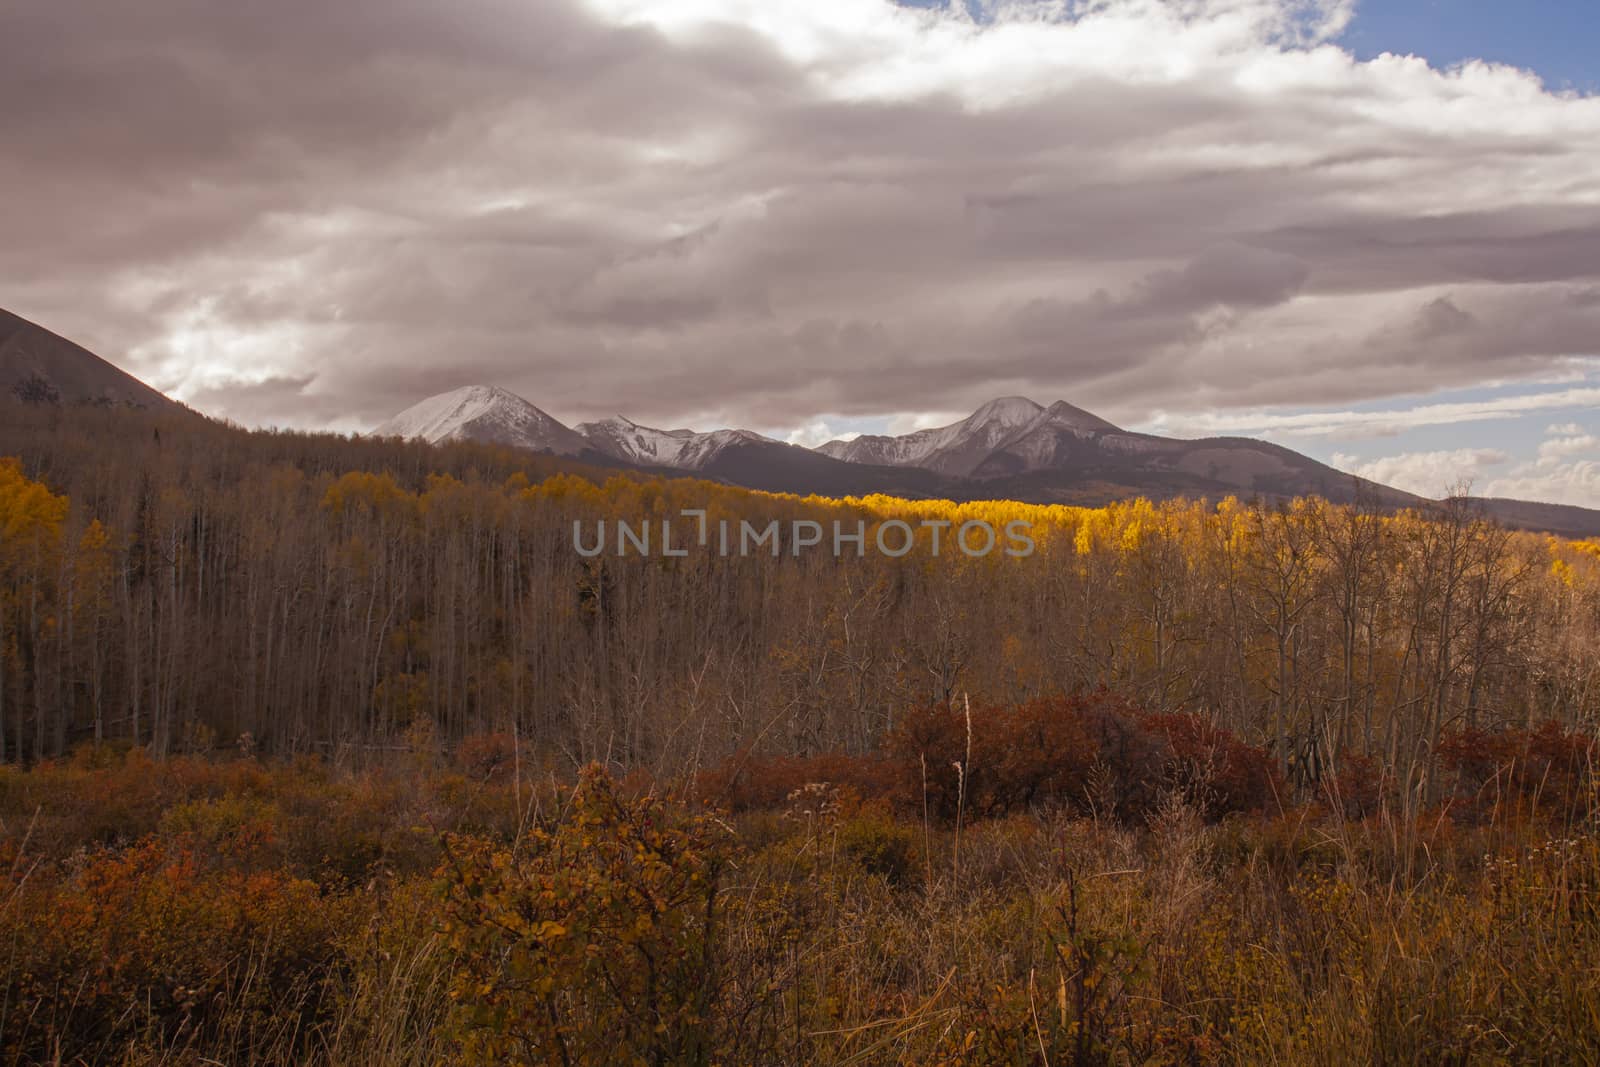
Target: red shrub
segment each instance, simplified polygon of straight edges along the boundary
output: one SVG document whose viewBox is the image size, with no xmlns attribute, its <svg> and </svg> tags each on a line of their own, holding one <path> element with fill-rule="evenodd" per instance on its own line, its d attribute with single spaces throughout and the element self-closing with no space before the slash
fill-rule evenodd
<svg viewBox="0 0 1600 1067">
<path fill-rule="evenodd" d="M 1600 750 L 1594 737 L 1548 721 L 1533 729 L 1509 729 L 1497 731 L 1461 730 L 1442 738 L 1438 752 L 1442 763 L 1453 775 L 1452 789 L 1458 807 L 1482 819 L 1501 814 L 1543 814 L 1560 818 L 1579 819 L 1592 814 L 1596 803 L 1595 762 Z"/>
<path fill-rule="evenodd" d="M 1218 817 L 1229 813 L 1272 809 L 1284 794 L 1276 765 L 1267 750 L 1244 743 L 1235 735 L 1196 714 L 1146 714 L 1142 719 L 1142 726 L 1165 739 L 1172 749 L 1165 780 L 1168 786 L 1180 790 L 1209 816 Z"/>
<path fill-rule="evenodd" d="M 964 794 L 967 813 L 992 817 L 1044 804 L 1084 811 L 1102 808 L 1129 819 L 1152 809 L 1157 797 L 1159 776 L 1168 756 L 1165 741 L 1141 729 L 1134 709 L 1104 691 L 1089 694 L 1036 700 L 1019 705 L 972 705 L 969 726 L 966 708 L 926 707 L 909 711 L 886 745 L 896 784 L 895 795 L 904 806 L 920 808 L 925 792 L 929 810 L 943 818 L 954 819 Z"/>
<path fill-rule="evenodd" d="M 510 732 L 495 732 L 471 734 L 463 738 L 457 747 L 455 758 L 457 764 L 468 777 L 476 781 L 506 781 L 512 777 L 516 765 L 517 751 L 515 740 Z"/>
<path fill-rule="evenodd" d="M 1364 819 L 1377 814 L 1386 802 L 1395 803 L 1396 779 L 1375 758 L 1350 754 L 1339 756 L 1336 773 L 1323 783 L 1325 798 L 1331 808 L 1349 819 Z"/>
<path fill-rule="evenodd" d="M 1015 705 L 927 706 L 908 710 L 884 743 L 881 756 L 823 755 L 805 758 L 737 756 L 700 775 L 695 787 L 701 800 L 736 811 L 780 808 L 797 789 L 823 782 L 866 799 L 885 797 L 903 811 L 915 815 L 925 809 L 942 820 L 953 821 L 960 810 L 968 817 L 995 817 L 1047 807 L 1114 816 L 1134 823 L 1156 809 L 1164 792 L 1180 788 L 1211 816 L 1270 807 L 1281 791 L 1275 766 L 1267 753 L 1193 715 L 1149 715 L 1104 689 L 1080 695 L 1039 699 Z"/>
<path fill-rule="evenodd" d="M 861 798 L 883 797 L 887 794 L 889 787 L 882 760 L 875 756 L 854 756 L 842 753 L 827 753 L 809 757 L 758 756 L 743 752 L 700 774 L 695 782 L 695 794 L 702 802 L 732 811 L 770 810 L 782 807 L 793 792 L 812 784 L 826 784 L 851 791 Z"/>
</svg>

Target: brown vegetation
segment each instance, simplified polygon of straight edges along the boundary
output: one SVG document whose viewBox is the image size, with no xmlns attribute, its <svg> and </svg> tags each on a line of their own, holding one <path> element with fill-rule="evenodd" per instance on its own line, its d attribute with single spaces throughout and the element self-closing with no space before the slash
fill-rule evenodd
<svg viewBox="0 0 1600 1067">
<path fill-rule="evenodd" d="M 618 782 L 594 766 L 570 783 L 519 774 L 529 756 L 512 749 L 509 776 L 478 754 L 504 748 L 503 738 L 476 740 L 447 763 L 424 744 L 356 775 L 313 761 L 176 758 L 154 765 L 139 750 L 85 749 L 69 761 L 0 771 L 0 915 L 0 1059 L 9 1063 L 817 1063 L 1584 1062 L 1600 1054 L 1600 849 L 1589 822 L 1571 820 L 1573 797 L 1595 798 L 1594 771 L 1585 763 L 1562 804 L 1543 803 L 1552 775 L 1516 772 L 1527 753 L 1576 752 L 1593 742 L 1554 730 L 1450 736 L 1451 796 L 1476 796 L 1487 769 L 1504 783 L 1495 809 L 1450 804 L 1406 818 L 1386 803 L 1365 820 L 1344 819 L 1329 801 L 1282 808 L 1276 801 L 1213 822 L 1186 797 L 1211 794 L 1192 745 L 1270 764 L 1262 751 L 1161 719 L 1133 729 L 1175 736 L 1160 757 L 1185 771 L 1136 819 L 1124 793 L 1088 778 L 1086 797 L 996 806 L 992 798 L 1077 779 L 1076 754 L 981 771 L 986 723 L 1072 718 L 1109 701 L 1103 694 L 1061 704 L 992 709 L 974 724 L 972 807 L 923 815 L 920 780 L 884 769 L 913 755 L 907 741 L 881 757 L 833 757 L 813 764 L 856 784 L 813 778 L 769 803 L 747 794 L 735 815 L 684 798 L 729 773 L 710 771 L 693 788 Z M 803 779 L 783 757 L 743 763 L 748 780 Z"/>
</svg>

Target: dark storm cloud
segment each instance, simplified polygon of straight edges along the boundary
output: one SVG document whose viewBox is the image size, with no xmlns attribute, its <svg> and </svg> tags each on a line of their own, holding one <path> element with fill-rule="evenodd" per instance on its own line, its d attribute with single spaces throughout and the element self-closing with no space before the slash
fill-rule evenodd
<svg viewBox="0 0 1600 1067">
<path fill-rule="evenodd" d="M 381 0 L 260 4 L 15 0 L 0 12 L 0 235 L 0 303 L 90 344 L 201 408 L 244 421 L 363 428 L 427 394 L 478 381 L 507 385 L 566 419 L 620 412 L 662 421 L 795 425 L 815 415 L 963 409 L 998 391 L 1071 398 L 1121 417 L 1172 405 L 1340 401 L 1527 371 L 1594 344 L 1600 188 L 1592 163 L 1600 101 L 1551 97 L 1511 72 L 1476 68 L 1446 76 L 1398 59 L 1358 65 L 1332 47 L 1290 48 L 1278 0 L 1229 0 L 1172 9 L 1120 0 L 1078 23 L 973 25 L 870 3 L 729 5 L 713 19 L 684 4 Z"/>
</svg>

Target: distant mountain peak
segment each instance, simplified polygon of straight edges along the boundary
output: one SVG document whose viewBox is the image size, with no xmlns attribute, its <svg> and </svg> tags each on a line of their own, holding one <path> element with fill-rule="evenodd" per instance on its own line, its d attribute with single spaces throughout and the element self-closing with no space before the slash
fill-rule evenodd
<svg viewBox="0 0 1600 1067">
<path fill-rule="evenodd" d="M 469 385 L 423 399 L 374 429 L 374 435 L 423 439 L 432 443 L 463 439 L 576 456 L 588 446 L 583 437 L 512 391 L 495 385 Z"/>
<path fill-rule="evenodd" d="M 897 436 L 864 435 L 849 441 L 831 441 L 818 449 L 825 454 L 848 461 L 894 466 L 914 466 L 964 478 L 975 470 L 993 453 L 1008 441 L 1048 421 L 1053 425 L 1088 432 L 1116 432 L 1116 426 L 1063 402 L 1048 408 L 1022 396 L 1005 396 L 988 401 L 963 420 L 947 425 Z"/>
<path fill-rule="evenodd" d="M 689 429 L 660 429 L 646 426 L 618 413 L 592 422 L 578 424 L 574 429 L 588 437 L 591 430 L 604 431 L 640 432 L 650 434 L 658 434 L 678 438 L 694 437 L 697 432 Z"/>
<path fill-rule="evenodd" d="M 507 389 L 477 384 L 429 397 L 389 420 L 375 433 L 440 440 L 482 440 L 638 467 L 677 469 L 755 489 L 840 496 L 884 492 L 902 496 L 1092 504 L 1136 496 L 1220 499 L 1231 494 L 1275 500 L 1311 495 L 1344 502 L 1358 497 L 1389 507 L 1415 505 L 1419 498 L 1347 475 L 1284 447 L 1248 438 L 1175 439 L 1127 431 L 1063 400 L 1045 407 L 1023 396 L 997 396 L 957 422 L 897 436 L 869 435 L 830 442 L 814 450 L 780 442 L 748 430 L 661 430 L 618 414 L 569 428 Z M 1493 511 L 1514 525 L 1582 534 L 1600 528 L 1600 512 L 1510 501 L 1486 501 Z"/>
<path fill-rule="evenodd" d="M 1047 410 L 1047 415 L 1054 424 L 1082 430 L 1106 433 L 1119 433 L 1123 432 L 1119 427 L 1104 419 L 1064 401 L 1056 401 Z"/>
<path fill-rule="evenodd" d="M 963 422 L 980 422 L 999 421 L 1021 426 L 1047 411 L 1045 407 L 1028 398 L 1017 396 L 1007 396 L 994 399 L 982 405 Z"/>
</svg>

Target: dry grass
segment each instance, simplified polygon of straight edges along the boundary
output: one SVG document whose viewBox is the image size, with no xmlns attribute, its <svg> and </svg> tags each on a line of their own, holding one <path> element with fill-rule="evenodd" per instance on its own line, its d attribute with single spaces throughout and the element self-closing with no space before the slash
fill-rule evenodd
<svg viewBox="0 0 1600 1067">
<path fill-rule="evenodd" d="M 773 806 L 717 818 L 606 780 L 610 806 L 579 803 L 570 788 L 434 763 L 347 775 L 316 765 L 152 763 L 105 759 L 0 774 L 0 918 L 0 1062 L 332 1064 L 619 1062 L 623 1032 L 639 1062 L 883 1064 L 1284 1063 L 1587 1063 L 1600 1061 L 1600 844 L 1585 821 L 1503 804 L 1485 820 L 1456 822 L 1441 810 L 1346 819 L 1324 804 L 1213 821 L 1176 790 L 1135 823 L 1061 811 L 946 821 L 820 782 Z M 615 984 L 691 937 L 706 947 L 654 983 Z M 675 1011 L 670 1042 L 626 1021 L 640 1012 Z M 547 1003 L 583 1021 L 559 1033 L 526 1005 Z M 510 911 L 452 905 L 466 900 L 507 902 Z M 515 1018 L 515 1040 L 490 1039 Z M 441 831 L 465 845 L 441 852 Z"/>
</svg>

